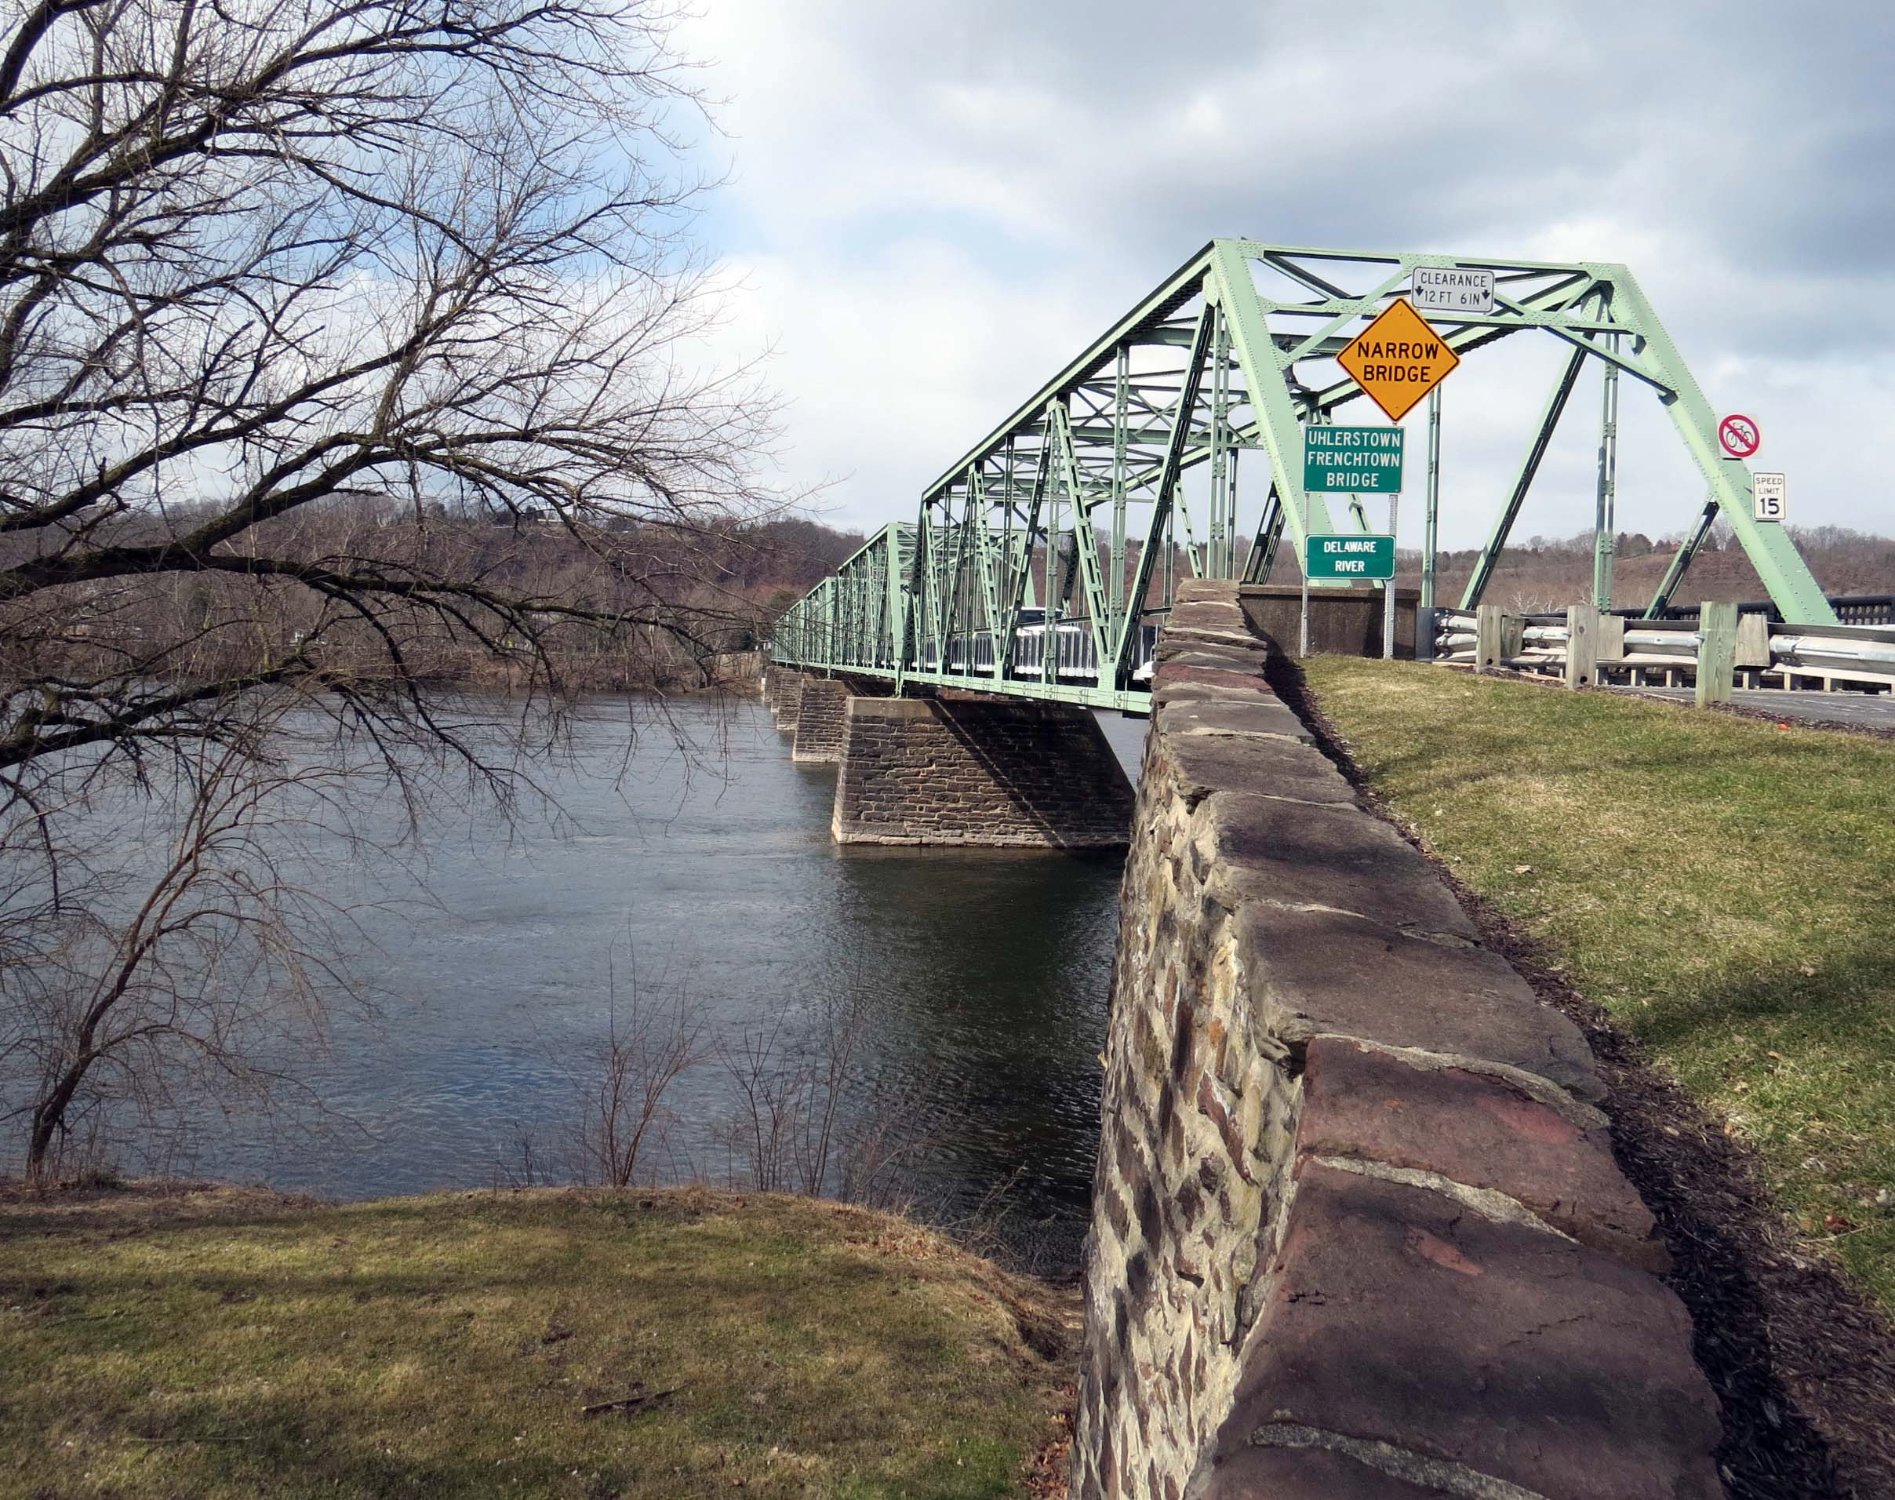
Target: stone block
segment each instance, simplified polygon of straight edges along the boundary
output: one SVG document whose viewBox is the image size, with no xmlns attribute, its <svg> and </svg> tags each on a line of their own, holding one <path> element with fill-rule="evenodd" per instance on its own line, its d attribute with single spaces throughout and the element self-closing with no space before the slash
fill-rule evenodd
<svg viewBox="0 0 1895 1500">
<path fill-rule="evenodd" d="M 1214 623 L 1201 625 L 1181 624 L 1175 620 L 1167 623 L 1159 640 L 1159 651 L 1174 646 L 1201 649 L 1208 647 L 1233 647 L 1248 656 L 1261 652 L 1267 657 L 1267 646 L 1250 633 L 1240 620 L 1233 618 L 1220 618 Z"/>
<path fill-rule="evenodd" d="M 1395 1055 L 1340 1038 L 1318 1036 L 1308 1046 L 1297 1146 L 1298 1156 L 1364 1159 L 1395 1168 L 1430 1173 L 1466 1186 L 1502 1193 L 1574 1239 L 1655 1272 L 1669 1267 L 1652 1215 L 1615 1166 L 1605 1117 L 1557 1089 L 1490 1071 L 1450 1066 L 1427 1054 Z"/>
<path fill-rule="evenodd" d="M 1229 584 L 1207 578 L 1181 578 L 1171 598 L 1171 615 L 1167 621 L 1171 626 L 1200 621 L 1206 617 L 1229 617 L 1243 626 L 1243 612 L 1237 608 L 1237 594 Z"/>
<path fill-rule="evenodd" d="M 1299 1046 L 1324 1033 L 1513 1067 L 1555 1083 L 1581 1099 L 1597 1101 L 1605 1094 L 1583 1036 L 1567 1017 L 1539 1002 L 1529 986 L 1502 959 L 1486 950 L 1407 937 L 1383 924 L 1341 911 L 1253 905 L 1239 913 L 1236 940 L 1261 1025 L 1288 1045 Z"/>
<path fill-rule="evenodd" d="M 1689 1356 L 1690 1320 L 1672 1292 L 1622 1261 L 1537 1228 L 1491 1220 L 1438 1193 L 1311 1164 L 1301 1171 L 1293 1219 L 1270 1274 L 1270 1287 L 1229 1417 L 1217 1436 L 1214 1467 L 1288 1428 L 1341 1435 L 1453 1467 L 1469 1480 L 1498 1480 L 1552 1500 L 1711 1500 L 1724 1494 L 1711 1456 L 1721 1434 L 1714 1397 Z"/>
<path fill-rule="evenodd" d="M 1220 791 L 1206 798 L 1196 812 L 1194 830 L 1207 881 L 1229 905 L 1248 896 L 1287 906 L 1319 906 L 1371 916 L 1388 927 L 1475 939 L 1476 928 L 1426 859 L 1388 824 L 1352 806 L 1308 806 L 1235 791 Z"/>
<path fill-rule="evenodd" d="M 1259 672 L 1218 660 L 1208 664 L 1192 665 L 1160 663 L 1156 669 L 1153 680 L 1153 692 L 1160 694 L 1169 689 L 1191 686 L 1237 691 L 1248 694 L 1268 689 Z"/>
<path fill-rule="evenodd" d="M 1222 645 L 1206 645 L 1186 639 L 1180 640 L 1167 639 L 1160 642 L 1155 658 L 1161 667 L 1192 668 L 1209 668 L 1242 672 L 1260 677 L 1267 657 L 1261 648 L 1247 653 Z"/>
<path fill-rule="evenodd" d="M 1312 747 L 1278 736 L 1166 735 L 1155 763 L 1166 768 L 1186 806 L 1193 807 L 1213 793 L 1226 792 L 1354 806 L 1355 792 L 1327 758 Z"/>
<path fill-rule="evenodd" d="M 1154 708 L 1169 704 L 1199 702 L 1238 704 L 1252 704 L 1263 700 L 1264 684 L 1240 674 L 1225 674 L 1236 677 L 1234 681 L 1216 682 L 1190 681 L 1172 681 L 1153 687 L 1151 697 Z"/>
<path fill-rule="evenodd" d="M 1436 1500 L 1436 1496 L 1465 1500 L 1467 1491 L 1433 1486 L 1419 1477 L 1426 1466 L 1413 1465 L 1417 1478 L 1405 1479 L 1334 1450 L 1311 1445 L 1298 1447 L 1248 1446 L 1230 1455 L 1206 1476 L 1204 1486 L 1191 1490 L 1191 1500 Z"/>
<path fill-rule="evenodd" d="M 1193 701 L 1171 701 L 1157 710 L 1153 727 L 1160 736 L 1206 733 L 1241 735 L 1272 735 L 1314 744 L 1314 737 L 1294 712 L 1274 697 L 1259 695 L 1253 700 L 1220 699 Z"/>
</svg>

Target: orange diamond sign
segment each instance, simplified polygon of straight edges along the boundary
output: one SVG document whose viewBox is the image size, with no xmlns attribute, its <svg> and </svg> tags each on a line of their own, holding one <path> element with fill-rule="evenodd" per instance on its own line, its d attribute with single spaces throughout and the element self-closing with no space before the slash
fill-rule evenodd
<svg viewBox="0 0 1895 1500">
<path fill-rule="evenodd" d="M 1395 300 L 1337 356 L 1338 362 L 1392 421 L 1397 421 L 1460 364 L 1459 357 L 1404 299 Z"/>
</svg>

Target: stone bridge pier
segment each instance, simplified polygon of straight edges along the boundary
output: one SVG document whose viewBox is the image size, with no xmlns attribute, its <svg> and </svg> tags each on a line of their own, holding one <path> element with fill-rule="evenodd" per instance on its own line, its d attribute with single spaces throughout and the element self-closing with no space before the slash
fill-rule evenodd
<svg viewBox="0 0 1895 1500">
<path fill-rule="evenodd" d="M 838 765 L 831 834 L 841 844 L 1039 848 L 1090 850 L 1124 848 L 1130 833 L 1134 799 L 1130 784 L 1091 712 L 1070 705 L 968 693 L 894 699 L 884 683 L 864 679 L 832 678 L 771 667 L 762 689 L 777 727 L 792 735 L 792 757 L 796 762 Z"/>
<path fill-rule="evenodd" d="M 1161 644 L 1155 702 L 1124 885 L 1086 1283 L 1085 1351 L 1074 1454 L 1074 1495 L 1162 1500 L 1709 1500 L 1724 1493 L 1712 1455 L 1720 1430 L 1713 1396 L 1692 1358 L 1689 1316 L 1656 1274 L 1667 1262 L 1650 1214 L 1615 1166 L 1594 1065 L 1582 1035 L 1491 951 L 1426 858 L 1368 809 L 1263 680 L 1264 653 L 1230 585 L 1184 585 Z"/>
</svg>

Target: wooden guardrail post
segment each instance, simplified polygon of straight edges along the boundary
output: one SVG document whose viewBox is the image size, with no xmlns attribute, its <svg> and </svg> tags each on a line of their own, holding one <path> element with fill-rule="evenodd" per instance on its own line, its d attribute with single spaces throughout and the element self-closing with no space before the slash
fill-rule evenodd
<svg viewBox="0 0 1895 1500">
<path fill-rule="evenodd" d="M 1740 616 L 1737 623 L 1735 665 L 1738 670 L 1748 669 L 1758 674 L 1769 669 L 1772 663 L 1769 640 L 1769 623 L 1767 617 L 1759 612 Z M 1759 677 L 1752 677 L 1752 685 L 1758 685 Z"/>
<path fill-rule="evenodd" d="M 1474 670 L 1478 673 L 1497 669 L 1503 658 L 1503 611 L 1499 605 L 1482 604 L 1477 607 Z"/>
<path fill-rule="evenodd" d="M 1596 606 L 1589 604 L 1575 604 L 1567 608 L 1567 635 L 1564 682 L 1568 689 L 1596 685 L 1598 681 L 1597 669 L 1599 638 L 1600 612 Z"/>
<path fill-rule="evenodd" d="M 1738 628 L 1738 611 L 1735 603 L 1715 603 L 1707 601 L 1700 606 L 1699 636 L 1700 640 L 1697 659 L 1695 699 L 1697 706 L 1702 707 L 1714 702 L 1728 702 L 1732 699 Z"/>
<path fill-rule="evenodd" d="M 1624 642 L 1626 622 L 1624 617 L 1616 614 L 1601 614 L 1596 635 L 1596 650 L 1595 663 L 1619 663 L 1625 654 Z"/>
</svg>

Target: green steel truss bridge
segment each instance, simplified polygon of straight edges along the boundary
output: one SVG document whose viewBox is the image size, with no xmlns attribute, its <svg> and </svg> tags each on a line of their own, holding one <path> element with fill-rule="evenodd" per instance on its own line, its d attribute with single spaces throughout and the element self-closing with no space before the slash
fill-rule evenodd
<svg viewBox="0 0 1895 1500">
<path fill-rule="evenodd" d="M 1359 331 L 1409 287 L 1418 267 L 1492 270 L 1497 288 L 1492 313 L 1426 312 L 1430 324 L 1461 358 L 1522 333 L 1557 341 L 1566 354 L 1459 606 L 1477 605 L 1586 365 L 1601 367 L 1594 604 L 1610 608 L 1619 387 L 1626 378 L 1654 392 L 1702 475 L 1707 498 L 1644 614 L 1659 617 L 1716 517 L 1725 517 L 1786 622 L 1834 625 L 1835 614 L 1781 524 L 1754 520 L 1750 472 L 1721 453 L 1714 412 L 1626 266 L 1312 249 L 1223 238 L 1209 243 L 924 489 L 915 522 L 889 524 L 779 620 L 770 655 L 781 664 L 869 678 L 1126 709 L 1145 706 L 1153 645 L 1180 576 L 1262 581 L 1286 539 L 1301 568 L 1305 536 L 1371 529 L 1361 500 L 1342 497 L 1343 514 L 1303 485 L 1303 427 L 1380 417 L 1335 359 Z M 1422 610 L 1434 608 L 1440 416 L 1438 394 L 1428 399 Z"/>
</svg>

